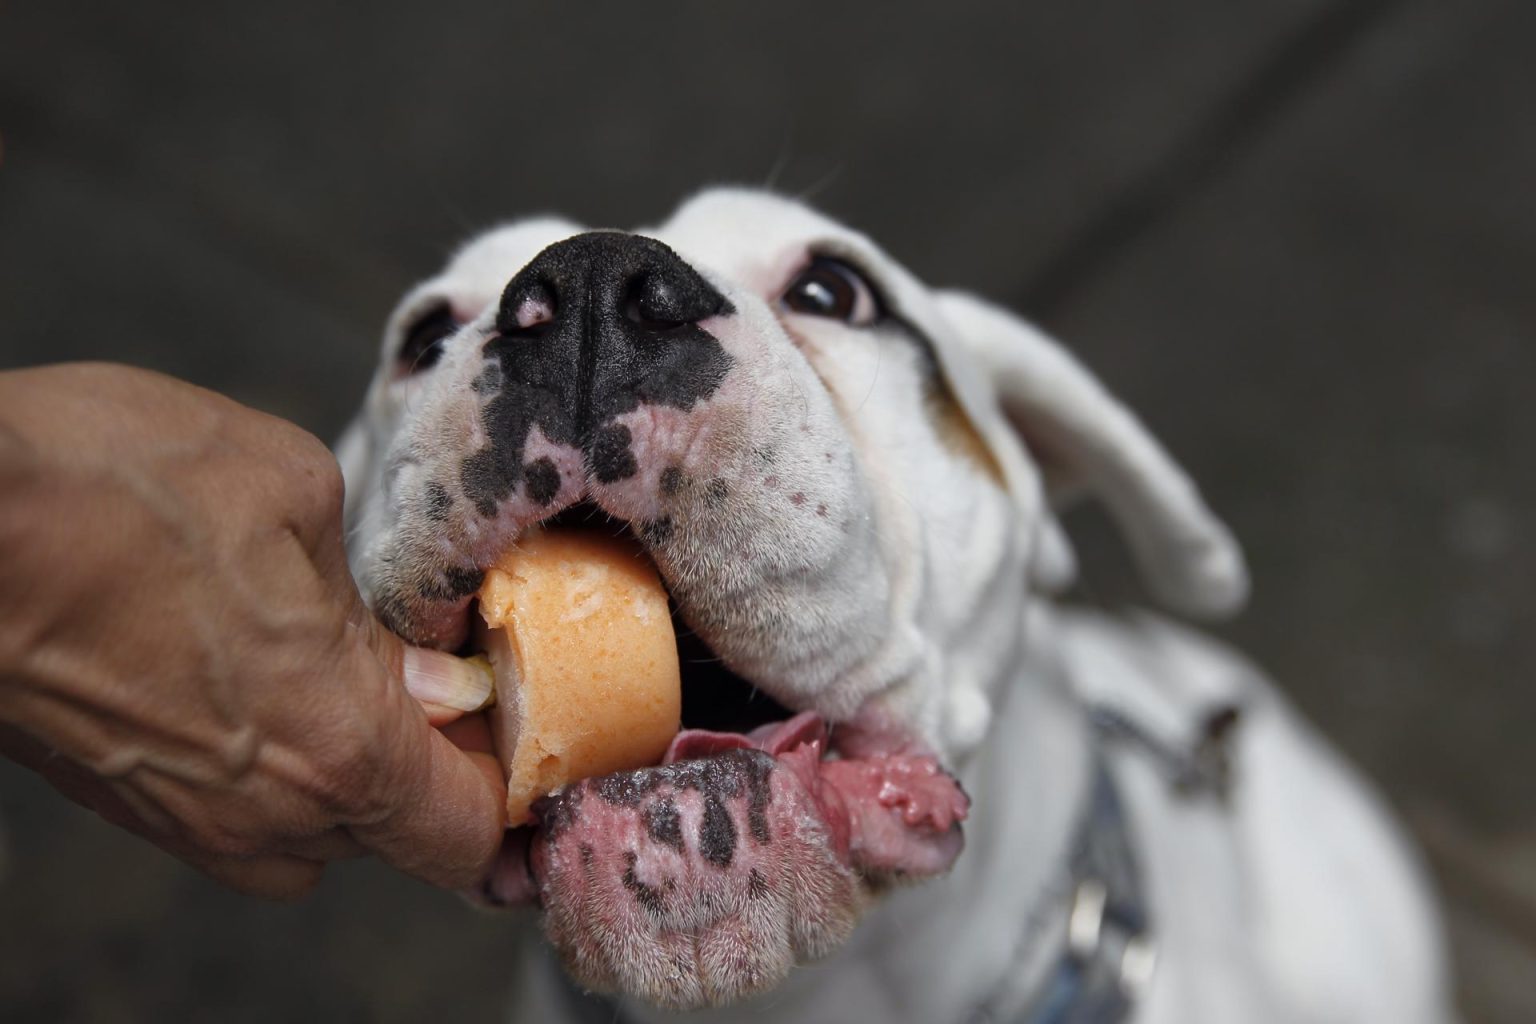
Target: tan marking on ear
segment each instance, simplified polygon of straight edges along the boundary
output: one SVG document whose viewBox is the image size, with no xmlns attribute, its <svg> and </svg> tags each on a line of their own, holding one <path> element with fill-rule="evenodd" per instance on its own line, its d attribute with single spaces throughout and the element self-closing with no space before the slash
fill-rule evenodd
<svg viewBox="0 0 1536 1024">
<path fill-rule="evenodd" d="M 942 443 L 963 458 L 971 462 L 999 486 L 1005 486 L 1003 471 L 994 454 L 979 433 L 970 418 L 960 406 L 948 384 L 940 375 L 931 375 L 924 388 L 924 407 Z"/>
</svg>

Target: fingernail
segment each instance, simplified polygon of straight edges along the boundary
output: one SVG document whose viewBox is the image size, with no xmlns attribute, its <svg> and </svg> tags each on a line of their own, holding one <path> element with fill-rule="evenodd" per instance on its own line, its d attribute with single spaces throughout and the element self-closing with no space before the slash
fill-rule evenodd
<svg viewBox="0 0 1536 1024">
<path fill-rule="evenodd" d="M 406 690 L 418 701 L 440 705 L 469 713 L 481 710 L 493 700 L 494 677 L 489 664 L 484 658 L 463 659 L 447 653 L 426 648 L 406 647 L 403 664 Z"/>
</svg>

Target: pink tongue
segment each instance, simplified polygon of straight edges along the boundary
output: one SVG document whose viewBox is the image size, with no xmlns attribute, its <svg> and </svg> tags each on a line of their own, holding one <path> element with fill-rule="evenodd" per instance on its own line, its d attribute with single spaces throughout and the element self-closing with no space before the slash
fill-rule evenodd
<svg viewBox="0 0 1536 1024">
<path fill-rule="evenodd" d="M 679 732 L 670 745 L 663 759 L 663 764 L 712 756 L 734 749 L 759 749 L 775 757 L 799 745 L 825 741 L 827 731 L 824 722 L 817 713 L 806 711 L 782 722 L 765 724 L 747 734 L 690 729 Z"/>
<path fill-rule="evenodd" d="M 946 871 L 964 844 L 958 824 L 967 817 L 969 800 L 954 779 L 941 769 L 936 759 L 926 754 L 865 752 L 860 758 L 821 759 L 827 740 L 827 726 L 815 712 L 801 712 L 787 721 L 760 726 L 749 734 L 686 730 L 676 735 L 662 763 L 708 757 L 737 749 L 757 749 L 768 753 L 799 774 L 815 797 L 836 843 L 857 867 L 871 871 L 921 875 Z"/>
</svg>

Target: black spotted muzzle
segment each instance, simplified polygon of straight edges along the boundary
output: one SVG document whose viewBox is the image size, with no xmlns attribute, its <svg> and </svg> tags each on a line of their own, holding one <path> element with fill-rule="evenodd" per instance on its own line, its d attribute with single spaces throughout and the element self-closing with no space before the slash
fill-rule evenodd
<svg viewBox="0 0 1536 1024">
<path fill-rule="evenodd" d="M 464 461 L 462 479 L 465 495 L 486 517 L 526 479 L 534 498 L 546 486 L 522 464 L 524 443 L 530 430 L 537 425 L 551 442 L 579 447 L 592 477 L 603 484 L 625 479 L 637 471 L 627 429 L 614 420 L 646 403 L 688 410 L 718 389 L 732 361 L 715 338 L 697 325 L 706 318 L 735 312 L 724 296 L 667 246 L 646 236 L 599 230 L 578 235 L 547 247 L 509 282 L 499 303 L 495 335 L 483 349 L 493 364 L 476 382 L 477 389 L 495 394 L 483 409 L 484 427 L 494 442 Z"/>
</svg>

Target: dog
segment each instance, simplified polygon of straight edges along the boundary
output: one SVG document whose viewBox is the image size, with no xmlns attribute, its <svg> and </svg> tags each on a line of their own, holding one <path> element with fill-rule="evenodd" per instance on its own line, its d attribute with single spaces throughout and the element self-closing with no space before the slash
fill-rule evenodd
<svg viewBox="0 0 1536 1024">
<path fill-rule="evenodd" d="M 394 309 L 363 409 L 336 448 L 346 477 L 349 559 L 364 596 L 384 623 L 413 643 L 460 649 L 483 571 L 530 526 L 555 519 L 632 533 L 658 567 L 675 607 L 684 665 L 684 728 L 663 766 L 570 785 L 543 803 L 539 830 L 516 830 L 482 897 L 537 905 L 563 975 L 540 945 L 523 952 L 515 977 L 520 1020 L 651 1021 L 691 1008 L 690 1020 L 957 1022 L 1429 1022 L 1453 1019 L 1437 916 L 1416 859 L 1380 802 L 1249 663 L 1216 642 L 1153 612 L 1112 615 L 1065 600 L 1076 567 L 1059 515 L 1081 498 L 1105 503 L 1157 600 L 1192 619 L 1230 614 L 1246 600 L 1247 574 L 1237 545 L 1172 458 L 1078 360 L 1030 324 L 970 294 L 926 287 L 865 237 L 788 198 L 736 188 L 695 195 L 658 228 L 598 232 L 548 216 L 499 227 L 473 240 Z"/>
</svg>

